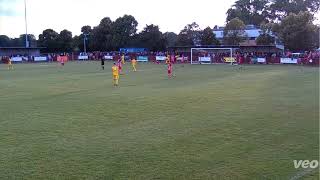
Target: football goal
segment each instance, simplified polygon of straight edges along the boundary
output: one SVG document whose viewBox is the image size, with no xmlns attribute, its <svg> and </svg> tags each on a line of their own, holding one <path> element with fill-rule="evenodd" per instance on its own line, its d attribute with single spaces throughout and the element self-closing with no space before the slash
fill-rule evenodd
<svg viewBox="0 0 320 180">
<path fill-rule="evenodd" d="M 233 56 L 233 49 L 231 48 L 191 48 L 191 58 L 190 60 L 191 64 L 204 64 L 223 63 L 228 63 L 232 64 L 236 62 L 234 57 Z"/>
</svg>

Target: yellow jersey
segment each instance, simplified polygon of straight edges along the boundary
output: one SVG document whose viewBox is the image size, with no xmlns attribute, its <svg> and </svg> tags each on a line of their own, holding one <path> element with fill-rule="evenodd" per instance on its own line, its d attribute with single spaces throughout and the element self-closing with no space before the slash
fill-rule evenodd
<svg viewBox="0 0 320 180">
<path fill-rule="evenodd" d="M 112 65 L 112 72 L 114 76 L 118 76 L 119 75 L 119 71 L 118 66 L 114 65 L 113 67 Z"/>
<path fill-rule="evenodd" d="M 125 56 L 123 55 L 122 54 L 121 59 L 122 64 L 125 64 Z"/>
<path fill-rule="evenodd" d="M 170 57 L 168 55 L 166 59 L 166 64 L 169 64 L 170 62 Z"/>
<path fill-rule="evenodd" d="M 134 59 L 130 62 L 132 62 L 132 65 L 136 65 L 137 63 L 138 62 Z"/>
</svg>

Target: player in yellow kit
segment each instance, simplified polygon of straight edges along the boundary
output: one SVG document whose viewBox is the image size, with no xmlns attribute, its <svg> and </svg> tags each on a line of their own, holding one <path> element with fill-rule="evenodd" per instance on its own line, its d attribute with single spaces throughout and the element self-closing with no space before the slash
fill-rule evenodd
<svg viewBox="0 0 320 180">
<path fill-rule="evenodd" d="M 8 59 L 8 70 L 13 70 L 13 67 L 10 57 Z"/>
<path fill-rule="evenodd" d="M 125 64 L 125 58 L 124 53 L 121 57 L 121 63 L 124 64 Z"/>
<path fill-rule="evenodd" d="M 117 65 L 116 64 L 115 62 L 113 66 L 112 65 L 113 80 L 113 84 L 114 86 L 118 86 L 119 84 L 119 69 Z"/>
<path fill-rule="evenodd" d="M 168 54 L 166 58 L 166 64 L 169 64 L 170 62 L 170 55 Z"/>
<path fill-rule="evenodd" d="M 137 71 L 136 67 L 137 63 L 137 61 L 134 57 L 131 61 L 134 73 L 135 72 Z"/>
</svg>

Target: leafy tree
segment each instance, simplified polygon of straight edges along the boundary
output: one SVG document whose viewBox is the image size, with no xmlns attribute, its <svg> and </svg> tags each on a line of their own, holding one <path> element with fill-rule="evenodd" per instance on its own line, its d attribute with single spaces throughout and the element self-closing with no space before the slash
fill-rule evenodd
<svg viewBox="0 0 320 180">
<path fill-rule="evenodd" d="M 177 41 L 178 35 L 173 32 L 167 32 L 163 34 L 163 36 L 165 40 L 166 45 L 167 47 L 171 47 L 175 45 Z"/>
<path fill-rule="evenodd" d="M 180 32 L 178 35 L 176 43 L 177 46 L 193 46 L 194 44 L 193 40 L 188 36 L 186 32 Z"/>
<path fill-rule="evenodd" d="M 318 33 L 319 28 L 315 25 L 313 23 L 313 16 L 311 13 L 307 12 L 301 12 L 298 14 L 294 14 L 292 13 L 281 21 L 281 23 L 273 25 L 273 29 L 280 38 L 284 43 L 285 47 L 293 51 L 308 50 L 310 50 L 316 48 L 318 43 Z"/>
<path fill-rule="evenodd" d="M 237 0 L 233 6 L 227 11 L 227 22 L 229 22 L 233 19 L 235 18 L 239 18 L 241 20 L 246 24 L 260 25 L 263 22 L 268 22 L 268 18 L 267 20 L 268 14 L 268 0 Z"/>
<path fill-rule="evenodd" d="M 67 30 L 62 30 L 64 31 L 61 31 L 58 38 L 59 44 L 59 51 L 64 52 L 68 52 L 72 51 L 73 47 L 72 49 L 72 40 L 73 40 L 72 36 L 72 32 L 71 32 Z"/>
<path fill-rule="evenodd" d="M 224 30 L 224 39 L 223 41 L 225 45 L 238 45 L 244 40 L 245 34 L 245 24 L 239 18 L 235 18 L 231 20 L 230 21 L 226 26 Z"/>
<path fill-rule="evenodd" d="M 81 29 L 81 32 L 85 34 L 89 34 L 93 31 L 92 30 L 91 26 L 87 25 L 85 27 L 84 25 Z"/>
<path fill-rule="evenodd" d="M 87 25 L 86 25 L 81 28 L 81 32 L 80 36 L 74 39 L 75 40 L 77 40 L 78 48 L 75 49 L 79 50 L 84 51 L 84 38 L 86 42 L 86 47 L 87 51 L 92 51 L 90 50 L 94 49 L 94 44 L 92 44 L 91 38 L 93 30 L 91 26 Z"/>
<path fill-rule="evenodd" d="M 237 0 L 233 6 L 227 11 L 227 22 L 237 17 L 243 21 L 246 24 L 260 25 L 261 23 L 276 22 L 280 21 L 291 13 L 297 14 L 302 11 L 303 12 L 309 11 L 313 15 L 319 11 L 320 5 L 320 0 Z"/>
<path fill-rule="evenodd" d="M 87 25 L 81 28 L 81 32 L 82 32 L 79 37 L 78 39 L 79 41 L 79 50 L 84 51 L 84 39 L 86 42 L 86 50 L 88 51 L 92 51 L 90 50 L 94 49 L 91 39 L 92 34 L 93 30 L 92 30 L 91 26 Z"/>
<path fill-rule="evenodd" d="M 275 21 L 281 20 L 280 21 L 291 13 L 293 13 L 297 14 L 300 12 L 308 12 L 312 14 L 313 15 L 317 12 L 319 11 L 320 3 L 320 1 L 318 0 L 268 0 L 271 2 L 269 6 L 270 14 L 270 18 Z"/>
<path fill-rule="evenodd" d="M 72 50 L 75 52 L 83 51 L 83 47 L 82 49 L 80 48 L 84 46 L 81 46 L 82 41 L 81 37 L 76 35 L 76 37 L 75 35 L 72 39 Z"/>
<path fill-rule="evenodd" d="M 150 25 L 146 25 L 146 26 L 143 31 L 139 34 L 139 40 L 141 44 L 141 46 L 147 48 L 152 51 L 165 50 L 165 40 L 163 36 L 161 31 L 160 31 L 158 26 L 152 24 Z"/>
<path fill-rule="evenodd" d="M 39 35 L 39 39 L 38 42 L 39 46 L 44 47 L 46 47 L 46 51 L 49 52 L 55 52 L 59 51 L 59 40 L 58 42 L 59 35 L 58 33 L 51 29 L 45 29 L 42 34 Z"/>
<path fill-rule="evenodd" d="M 113 46 L 112 45 L 112 25 L 113 23 L 109 17 L 106 17 L 101 20 L 99 25 L 93 28 L 91 37 L 91 41 L 90 46 L 91 46 L 91 50 L 100 50 L 102 51 L 111 50 Z"/>
<path fill-rule="evenodd" d="M 24 34 L 23 34 L 18 37 L 20 38 L 14 38 L 12 39 L 5 35 L 0 35 L 0 47 L 25 47 L 25 39 L 26 35 Z M 37 46 L 37 42 L 35 36 L 32 34 L 28 34 L 29 47 L 35 47 Z"/>
<path fill-rule="evenodd" d="M 218 39 L 217 41 L 215 34 L 214 34 L 212 29 L 209 27 L 208 27 L 204 29 L 201 34 L 201 45 L 220 45 L 220 43 Z"/>
<path fill-rule="evenodd" d="M 29 47 L 36 47 L 37 45 L 37 41 L 34 35 L 32 34 L 28 34 L 27 37 L 29 43 Z M 26 35 L 25 34 L 21 34 L 19 37 L 19 44 L 16 44 L 16 45 L 25 47 L 25 39 Z"/>
<path fill-rule="evenodd" d="M 256 40 L 257 45 L 270 45 L 274 44 L 275 40 L 275 38 L 270 35 L 266 33 L 264 33 L 260 35 L 259 36 Z"/>
<path fill-rule="evenodd" d="M 23 40 L 19 37 L 20 38 L 15 38 L 11 39 L 11 44 L 10 42 L 11 46 L 12 47 L 25 47 L 25 39 Z"/>
<path fill-rule="evenodd" d="M 194 22 L 193 23 L 186 25 L 183 30 L 179 33 L 177 40 L 176 45 L 183 46 L 191 46 L 200 44 L 200 33 L 201 31 L 198 24 Z"/>
<path fill-rule="evenodd" d="M 262 23 L 260 26 L 260 27 L 262 31 L 262 32 L 256 40 L 257 45 L 273 45 L 275 42 L 276 38 L 272 35 L 273 33 L 272 29 L 273 25 L 273 23 Z"/>
<path fill-rule="evenodd" d="M 10 47 L 12 43 L 11 40 L 12 39 L 5 35 L 0 35 L 0 47 Z"/>
<path fill-rule="evenodd" d="M 131 48 L 141 47 L 143 46 L 140 39 L 140 34 L 136 34 L 132 36 L 131 36 L 129 41 L 126 43 L 126 47 L 133 47 Z"/>
<path fill-rule="evenodd" d="M 124 16 L 117 19 L 116 20 L 113 24 L 112 22 L 112 40 L 113 50 L 117 50 L 122 47 L 124 47 L 129 44 L 129 41 L 133 39 L 131 38 L 136 34 L 138 23 L 134 17 L 130 15 L 124 15 Z"/>
</svg>

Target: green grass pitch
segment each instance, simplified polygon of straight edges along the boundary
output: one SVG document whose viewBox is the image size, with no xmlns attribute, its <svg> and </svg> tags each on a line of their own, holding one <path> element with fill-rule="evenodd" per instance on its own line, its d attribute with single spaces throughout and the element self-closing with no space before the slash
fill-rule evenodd
<svg viewBox="0 0 320 180">
<path fill-rule="evenodd" d="M 111 77 L 111 63 L 106 63 L 106 70 L 102 71 L 98 62 L 69 62 L 63 69 L 56 64 L 16 64 L 14 71 L 8 71 L 5 65 L 0 65 L 0 179 L 144 179 L 288 179 L 298 177 L 302 174 L 304 179 L 320 179 L 317 170 L 294 169 L 293 160 L 319 160 L 319 68 L 279 65 L 249 65 L 240 70 L 238 66 L 224 65 L 175 65 L 176 78 L 167 79 L 165 65 L 145 64 L 138 64 L 138 72 L 132 72 L 129 62 L 124 67 L 126 73 L 120 79 L 120 87 L 113 87 Z"/>
</svg>

